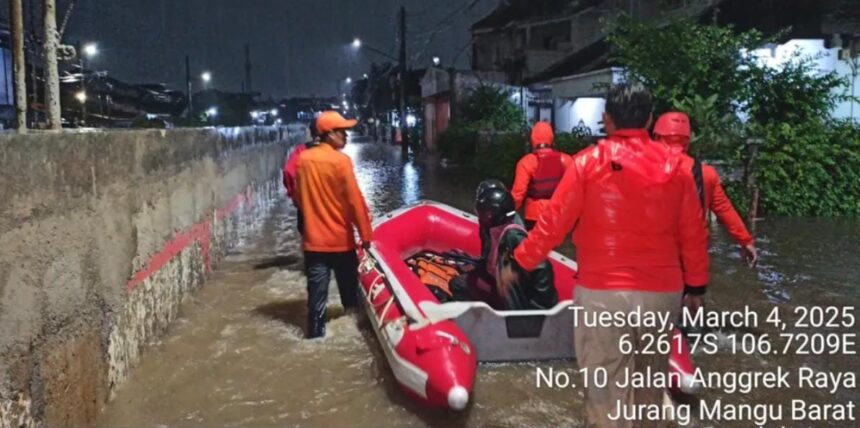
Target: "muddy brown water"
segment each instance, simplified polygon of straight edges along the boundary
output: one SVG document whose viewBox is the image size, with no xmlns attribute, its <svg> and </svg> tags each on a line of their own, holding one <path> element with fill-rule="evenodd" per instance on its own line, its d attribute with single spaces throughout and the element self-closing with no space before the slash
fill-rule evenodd
<svg viewBox="0 0 860 428">
<path fill-rule="evenodd" d="M 299 240 L 292 207 L 281 194 L 260 219 L 259 231 L 236 247 L 201 290 L 182 304 L 181 316 L 164 339 L 152 345 L 127 382 L 120 387 L 97 421 L 99 427 L 277 427 L 300 426 L 325 427 L 450 427 L 551 427 L 582 426 L 583 397 L 579 389 L 536 388 L 536 369 L 572 370 L 573 362 L 480 365 L 470 408 L 461 413 L 423 409 L 402 397 L 374 335 L 366 323 L 344 314 L 337 300 L 337 287 L 331 286 L 328 336 L 322 341 L 303 340 L 306 312 L 305 288 Z M 860 305 L 860 226 L 856 221 L 764 219 L 757 224 L 757 238 L 763 256 L 758 270 L 750 271 L 741 266 L 735 247 L 715 225 L 712 247 L 712 284 L 707 303 L 711 309 L 738 310 L 747 305 L 764 316 L 776 305 L 789 312 L 796 306 Z M 441 168 L 434 159 L 402 160 L 399 150 L 376 142 L 353 142 L 344 150 L 353 158 L 359 183 L 375 216 L 421 199 L 434 199 L 469 211 L 478 175 L 466 168 Z M 807 366 L 822 370 L 859 371 L 857 356 L 733 355 L 723 349 L 715 355 L 696 354 L 696 363 L 708 371 L 738 371 Z M 813 403 L 858 402 L 859 392 L 841 387 L 833 396 L 825 390 L 757 389 L 745 394 L 708 390 L 693 398 L 737 403 L 787 403 L 800 396 Z M 798 424 L 788 421 L 775 426 L 857 426 L 835 421 Z M 695 421 L 692 426 L 753 426 L 749 423 Z M 753 334 L 779 334 L 762 326 Z M 573 253 L 569 243 L 562 252 Z"/>
</svg>

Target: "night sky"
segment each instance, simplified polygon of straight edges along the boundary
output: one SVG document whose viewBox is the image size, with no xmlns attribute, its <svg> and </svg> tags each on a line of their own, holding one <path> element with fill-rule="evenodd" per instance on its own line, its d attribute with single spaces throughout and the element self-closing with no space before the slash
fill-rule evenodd
<svg viewBox="0 0 860 428">
<path fill-rule="evenodd" d="M 449 66 L 453 58 L 470 40 L 469 25 L 494 9 L 499 0 L 147 0 L 77 0 L 63 42 L 73 43 L 79 40 L 98 42 L 101 52 L 90 68 L 108 70 L 113 77 L 135 83 L 166 83 L 175 89 L 184 89 L 184 56 L 191 55 L 192 73 L 196 78 L 205 68 L 213 73 L 213 87 L 229 91 L 240 91 L 244 76 L 244 43 L 251 44 L 254 90 L 276 98 L 313 95 L 334 95 L 337 81 L 349 75 L 357 77 L 366 72 L 371 61 L 381 62 L 385 59 L 368 51 L 356 52 L 348 47 L 354 36 L 360 36 L 366 43 L 397 56 L 397 10 L 401 4 L 406 5 L 409 21 L 410 67 L 424 67 L 430 64 L 433 55 L 440 56 L 445 66 Z M 469 67 L 470 50 L 466 49 L 457 61 L 457 67 Z M 69 0 L 58 0 L 58 22 L 62 21 Z"/>
</svg>

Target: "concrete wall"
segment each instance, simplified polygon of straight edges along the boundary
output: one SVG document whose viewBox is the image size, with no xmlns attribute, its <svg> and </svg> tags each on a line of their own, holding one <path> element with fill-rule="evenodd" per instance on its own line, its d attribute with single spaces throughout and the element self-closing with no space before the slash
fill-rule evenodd
<svg viewBox="0 0 860 428">
<path fill-rule="evenodd" d="M 104 402 L 139 360 L 147 342 L 159 337 L 176 317 L 181 299 L 201 285 L 207 274 L 239 236 L 251 216 L 278 190 L 279 172 L 290 144 L 304 138 L 304 128 L 247 128 L 54 133 L 0 135 L 0 383 L 0 426 L 81 426 L 91 423 Z"/>
</svg>

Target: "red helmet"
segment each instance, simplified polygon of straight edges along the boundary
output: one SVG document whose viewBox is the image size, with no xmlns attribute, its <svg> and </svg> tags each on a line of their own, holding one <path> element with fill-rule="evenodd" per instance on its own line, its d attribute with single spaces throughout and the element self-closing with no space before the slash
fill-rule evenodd
<svg viewBox="0 0 860 428">
<path fill-rule="evenodd" d="M 661 137 L 684 137 L 689 139 L 691 135 L 691 130 L 689 118 L 685 113 L 677 112 L 668 112 L 659 117 L 654 127 L 654 134 Z"/>
<path fill-rule="evenodd" d="M 531 146 L 533 150 L 541 146 L 553 146 L 554 135 L 552 127 L 549 123 L 543 121 L 539 121 L 533 127 L 531 135 Z"/>
</svg>

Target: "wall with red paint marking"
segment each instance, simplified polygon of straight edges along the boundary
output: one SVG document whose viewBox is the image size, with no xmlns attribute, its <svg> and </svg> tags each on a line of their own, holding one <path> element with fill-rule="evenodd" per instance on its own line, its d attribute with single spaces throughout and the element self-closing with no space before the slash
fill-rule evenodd
<svg viewBox="0 0 860 428">
<path fill-rule="evenodd" d="M 102 404 L 146 353 L 146 344 L 159 336 L 177 316 L 180 301 L 203 284 L 208 273 L 242 233 L 254 233 L 248 227 L 265 199 L 279 196 L 279 173 L 288 147 L 306 138 L 304 126 L 277 128 L 224 128 L 91 132 L 71 132 L 0 135 L 0 427 L 13 420 L 15 425 L 77 426 L 89 424 Z"/>
</svg>

